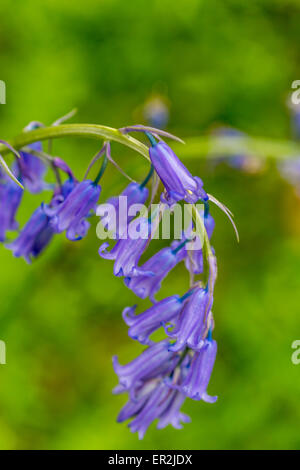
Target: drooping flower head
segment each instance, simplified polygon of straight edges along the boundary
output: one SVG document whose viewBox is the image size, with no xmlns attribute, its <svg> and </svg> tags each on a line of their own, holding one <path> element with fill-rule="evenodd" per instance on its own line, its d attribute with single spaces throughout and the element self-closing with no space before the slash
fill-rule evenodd
<svg viewBox="0 0 300 470">
<path fill-rule="evenodd" d="M 119 414 L 117 421 L 120 422 L 133 418 L 128 426 L 133 433 L 137 431 L 139 439 L 143 439 L 145 433 L 152 422 L 158 419 L 157 429 L 161 429 L 170 424 L 177 429 L 182 429 L 182 423 L 186 423 L 190 422 L 190 417 L 181 412 L 180 409 L 185 399 L 184 395 L 176 390 L 172 390 L 162 381 L 153 380 L 144 383 L 140 388 L 139 392 L 135 400 L 129 400 Z"/>
<path fill-rule="evenodd" d="M 152 227 L 151 220 L 143 217 L 141 217 L 130 223 L 135 224 L 139 229 L 137 237 L 133 238 L 130 232 L 128 238 L 118 240 L 114 247 L 108 253 L 107 248 L 110 244 L 106 242 L 99 247 L 99 255 L 103 258 L 113 260 L 115 261 L 114 266 L 114 275 L 117 276 L 133 277 L 139 275 L 154 275 L 151 271 L 146 271 L 142 268 L 138 267 L 138 263 L 150 240 Z"/>
<path fill-rule="evenodd" d="M 74 189 L 78 183 L 73 177 L 69 177 L 61 186 L 56 186 L 54 190 L 50 204 L 47 205 L 43 204 L 43 208 L 45 213 L 52 219 L 56 216 L 60 208 L 66 199 L 69 195 Z M 52 220 L 51 225 L 52 227 Z"/>
<path fill-rule="evenodd" d="M 6 232 L 12 230 L 17 230 L 18 224 L 15 219 L 15 216 L 19 206 L 22 198 L 23 192 L 22 188 L 9 178 L 4 176 L 3 175 L 2 181 L 0 184 L 0 242 L 4 242 L 6 237 Z"/>
<path fill-rule="evenodd" d="M 190 422 L 190 418 L 180 411 L 182 405 L 186 397 L 181 391 L 175 388 L 180 386 L 187 373 L 186 365 L 190 361 L 186 356 L 180 364 L 180 356 L 176 355 L 170 355 L 167 341 L 163 341 L 152 345 L 137 358 L 126 366 L 119 366 L 115 371 L 119 376 L 120 384 L 115 388 L 115 393 L 128 392 L 129 400 L 122 409 L 118 416 L 117 421 L 122 422 L 129 419 L 132 419 L 128 426 L 132 432 L 138 432 L 139 439 L 142 439 L 147 429 L 152 422 L 158 419 L 157 428 L 161 429 L 170 424 L 177 429 L 182 429 L 182 423 Z"/>
<path fill-rule="evenodd" d="M 73 189 L 76 183 L 73 179 L 68 179 L 62 186 L 56 188 L 50 204 L 46 204 L 42 203 L 34 212 L 27 223 L 21 231 L 18 237 L 13 242 L 6 245 L 6 247 L 12 250 L 15 257 L 23 257 L 29 264 L 33 258 L 36 258 L 47 246 L 50 242 L 54 234 L 52 223 L 51 224 L 52 219 L 59 210 L 64 201 Z"/>
<path fill-rule="evenodd" d="M 33 257 L 34 258 L 43 251 L 50 241 L 54 233 L 49 224 L 50 219 L 45 212 L 42 204 L 32 215 L 29 220 L 21 231 L 18 237 L 12 242 L 5 246 L 12 251 L 15 257 L 23 257 L 30 264 Z"/>
<path fill-rule="evenodd" d="M 147 133 L 152 145 L 149 149 L 149 153 L 151 161 L 155 169 L 165 188 L 165 194 L 161 196 L 162 201 L 170 205 L 172 205 L 178 201 L 184 200 L 189 203 L 196 203 L 199 199 L 206 200 L 209 198 L 203 188 L 203 183 L 199 177 L 193 177 L 169 146 L 163 142 L 156 142 L 152 135 Z"/>
<path fill-rule="evenodd" d="M 113 357 L 113 364 L 115 372 L 119 378 L 119 385 L 114 389 L 114 393 L 121 393 L 127 390 L 134 398 L 136 392 L 143 383 L 151 379 L 163 377 L 174 369 L 179 357 L 173 352 L 169 351 L 169 340 L 164 340 L 150 346 L 145 350 L 135 359 L 126 365 L 123 366 L 118 363 L 117 357 Z"/>
<path fill-rule="evenodd" d="M 130 337 L 137 340 L 143 344 L 152 344 L 149 338 L 151 334 L 159 328 L 165 323 L 169 322 L 178 316 L 182 309 L 185 298 L 176 295 L 164 299 L 161 301 L 155 304 L 139 315 L 135 315 L 136 306 L 126 308 L 123 312 L 123 318 L 125 322 L 129 327 L 128 333 Z"/>
<path fill-rule="evenodd" d="M 125 278 L 124 281 L 128 288 L 132 290 L 138 297 L 143 298 L 149 297 L 152 302 L 155 302 L 154 294 L 158 292 L 161 286 L 162 281 L 175 266 L 184 258 L 186 254 L 184 249 L 184 245 L 177 244 L 162 249 L 154 255 L 141 266 L 141 269 L 146 273 L 151 271 L 152 275 L 142 274 L 138 276 Z"/>
<path fill-rule="evenodd" d="M 22 176 L 22 181 L 26 189 L 30 192 L 35 194 L 41 192 L 47 185 L 44 180 L 45 175 L 47 170 L 46 164 L 38 157 L 29 152 L 21 150 L 19 153 L 21 158 L 17 160 L 17 165 L 19 166 Z M 30 150 L 37 151 L 42 151 L 42 146 L 41 142 L 35 142 L 28 146 Z M 25 128 L 25 132 L 26 131 L 34 130 L 42 125 L 36 122 L 32 122 Z"/>
<path fill-rule="evenodd" d="M 202 400 L 209 403 L 215 403 L 218 397 L 214 396 L 209 396 L 207 393 L 207 389 L 211 376 L 217 352 L 217 343 L 209 337 L 204 343 L 199 352 L 195 352 L 189 363 L 186 367 L 186 377 L 180 385 L 172 385 L 170 381 L 166 382 L 173 388 L 177 389 L 186 396 L 196 400 Z"/>
<path fill-rule="evenodd" d="M 94 211 L 101 191 L 101 187 L 90 180 L 84 180 L 76 185 L 67 197 L 51 220 L 51 225 L 55 233 L 60 233 L 66 230 L 66 235 L 69 240 L 74 241 L 82 239 L 86 234 L 90 225 L 86 218 L 93 209 Z"/>
<path fill-rule="evenodd" d="M 177 340 L 169 349 L 176 352 L 188 347 L 194 350 L 199 350 L 203 344 L 203 338 L 206 328 L 204 321 L 206 316 L 207 311 L 210 311 L 211 305 L 208 305 L 209 301 L 211 303 L 209 296 L 208 290 L 203 288 L 197 287 L 187 300 L 177 320 L 175 328 L 171 331 L 167 330 L 168 336 Z"/>
<path fill-rule="evenodd" d="M 108 199 L 106 204 L 98 206 L 97 211 L 97 215 L 102 215 L 102 212 L 108 204 L 114 207 L 113 220 L 109 218 L 110 214 L 108 212 L 108 216 L 102 217 L 102 221 L 105 229 L 111 229 L 115 234 L 115 238 L 117 239 L 125 233 L 130 222 L 134 217 L 134 215 L 129 215 L 130 207 L 134 204 L 144 204 L 148 197 L 149 191 L 145 185 L 133 182 L 131 182 L 119 196 L 112 197 Z"/>
</svg>

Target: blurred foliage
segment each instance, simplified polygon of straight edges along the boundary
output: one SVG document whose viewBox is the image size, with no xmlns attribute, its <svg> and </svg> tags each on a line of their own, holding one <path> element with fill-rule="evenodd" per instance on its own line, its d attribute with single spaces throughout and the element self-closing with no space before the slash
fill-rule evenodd
<svg viewBox="0 0 300 470">
<path fill-rule="evenodd" d="M 216 323 L 215 335 L 219 345 L 218 357 L 209 390 L 220 397 L 216 405 L 187 401 L 184 409 L 193 419 L 181 432 L 170 428 L 158 432 L 153 424 L 142 442 L 123 425 L 116 424 L 115 418 L 126 397 L 110 395 L 116 379 L 111 366 L 111 356 L 117 353 L 122 364 L 135 356 L 142 348 L 127 337 L 127 330 L 121 319 L 121 310 L 134 302 L 134 296 L 112 273 L 112 264 L 99 258 L 97 250 L 100 243 L 95 234 L 96 219 L 87 239 L 73 245 L 58 235 L 43 257 L 30 266 L 1 247 L 1 271 L 0 338 L 7 343 L 7 365 L 0 366 L 0 449 L 205 449 L 300 448 L 299 367 L 291 363 L 291 344 L 299 335 L 300 245 L 300 203 L 293 191 L 279 176 L 272 162 L 264 172 L 252 175 L 233 170 L 223 164 L 214 169 L 206 162 L 192 160 L 186 164 L 204 179 L 206 189 L 234 210 L 242 241 L 237 245 L 229 223 L 218 210 L 212 209 L 217 224 L 213 241 L 219 260 L 219 276 L 216 288 L 214 312 Z M 99 123 L 116 127 L 143 121 L 143 105 L 153 93 L 161 94 L 171 106 L 169 129 L 182 137 L 204 134 L 218 124 L 230 125 L 252 135 L 286 138 L 290 136 L 290 119 L 286 104 L 292 81 L 299 78 L 299 0 L 223 0 L 172 0 L 154 1 L 88 0 L 83 3 L 76 0 L 14 1 L 0 0 L 0 79 L 7 83 L 7 104 L 0 107 L 1 139 L 16 135 L 30 120 L 39 120 L 48 124 L 74 107 L 78 107 L 77 122 Z M 54 144 L 54 151 L 72 164 L 78 177 L 82 176 L 98 143 L 80 140 L 65 139 Z M 132 176 L 141 179 L 148 167 L 138 155 L 113 144 L 113 155 Z M 164 284 L 161 295 L 185 291 L 188 275 L 180 265 Z M 110 168 L 104 179 L 103 198 L 118 192 L 127 182 Z M 22 225 L 41 199 L 26 195 L 18 218 Z"/>
</svg>

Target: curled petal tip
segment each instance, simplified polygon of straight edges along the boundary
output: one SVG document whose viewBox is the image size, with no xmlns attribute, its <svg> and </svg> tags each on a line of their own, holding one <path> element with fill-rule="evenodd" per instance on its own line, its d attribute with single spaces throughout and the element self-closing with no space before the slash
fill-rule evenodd
<svg viewBox="0 0 300 470">
<path fill-rule="evenodd" d="M 212 396 L 208 395 L 205 391 L 201 396 L 201 398 L 199 399 L 201 399 L 207 403 L 211 403 L 212 404 L 216 402 L 218 398 L 218 396 Z"/>
</svg>

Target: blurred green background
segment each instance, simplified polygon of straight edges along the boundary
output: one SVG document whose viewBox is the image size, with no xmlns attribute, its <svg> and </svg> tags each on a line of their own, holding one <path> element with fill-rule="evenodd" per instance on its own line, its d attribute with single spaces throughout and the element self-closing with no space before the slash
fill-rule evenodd
<svg viewBox="0 0 300 470">
<path fill-rule="evenodd" d="M 115 419 L 126 396 L 111 396 L 111 390 L 117 381 L 112 369 L 111 356 L 117 354 L 122 364 L 141 352 L 141 347 L 127 337 L 127 330 L 121 319 L 122 308 L 135 302 L 133 294 L 113 275 L 111 262 L 100 259 L 97 253 L 100 242 L 95 235 L 96 219 L 86 239 L 76 245 L 67 241 L 63 235 L 57 237 L 42 257 L 30 266 L 0 246 L 0 338 L 7 343 L 7 365 L 0 365 L 0 449 L 299 449 L 300 389 L 300 367 L 291 363 L 292 341 L 300 338 L 299 315 L 300 263 L 300 203 L 294 191 L 280 176 L 273 161 L 264 170 L 255 174 L 244 173 L 222 164 L 213 169 L 206 161 L 184 161 L 193 173 L 203 177 L 206 190 L 227 204 L 234 212 L 241 240 L 237 245 L 232 229 L 222 213 L 212 209 L 217 224 L 213 240 L 219 263 L 214 309 L 218 355 L 209 390 L 220 397 L 215 405 L 187 400 L 184 409 L 193 419 L 182 431 L 167 428 L 159 432 L 152 424 L 143 442 Z M 153 94 L 160 94 L 170 106 L 169 130 L 182 137 L 204 135 L 217 124 L 231 125 L 253 135 L 275 138 L 291 138 L 290 116 L 286 104 L 292 81 L 299 78 L 299 0 L 223 0 L 164 0 L 160 1 L 80 0 L 0 1 L 0 78 L 7 84 L 7 104 L 0 106 L 1 139 L 13 137 L 32 119 L 49 124 L 76 106 L 79 111 L 73 122 L 99 123 L 115 127 L 144 122 L 143 107 Z M 72 164 L 78 177 L 82 177 L 91 156 L 100 144 L 83 140 L 67 139 L 54 143 L 54 152 Z M 113 144 L 113 155 L 132 176 L 142 179 L 148 167 L 141 157 Z M 164 284 L 160 296 L 184 291 L 188 281 L 184 266 L 179 266 Z M 113 168 L 104 177 L 103 200 L 122 189 L 127 182 Z M 17 218 L 24 223 L 41 198 L 27 195 Z M 47 201 L 51 193 L 41 196 Z"/>
</svg>

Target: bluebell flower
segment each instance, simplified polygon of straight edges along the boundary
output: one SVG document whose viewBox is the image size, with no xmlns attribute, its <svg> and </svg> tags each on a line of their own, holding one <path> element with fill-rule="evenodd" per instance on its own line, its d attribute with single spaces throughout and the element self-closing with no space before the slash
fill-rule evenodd
<svg viewBox="0 0 300 470">
<path fill-rule="evenodd" d="M 139 261 L 149 242 L 151 235 L 151 220 L 141 217 L 137 220 L 137 224 L 140 228 L 139 233 L 139 238 L 132 238 L 130 235 L 129 238 L 118 240 L 114 247 L 113 247 L 109 253 L 106 249 L 110 244 L 106 242 L 99 247 L 99 255 L 103 258 L 113 260 L 115 260 L 114 267 L 114 275 L 119 277 L 122 276 L 129 277 L 146 274 L 152 276 L 154 273 L 147 271 L 147 272 L 137 266 Z"/>
<path fill-rule="evenodd" d="M 90 225 L 86 219 L 91 210 L 95 210 L 98 199 L 101 191 L 101 187 L 90 180 L 85 180 L 77 184 L 61 205 L 59 209 L 52 218 L 51 223 L 53 229 L 56 233 L 60 233 L 66 230 L 66 235 L 69 240 L 74 241 L 82 239 L 86 234 Z"/>
<path fill-rule="evenodd" d="M 147 188 L 141 184 L 133 182 L 131 182 L 119 196 L 112 197 L 108 199 L 106 204 L 98 206 L 97 211 L 98 216 L 99 214 L 99 210 L 107 204 L 109 204 L 113 206 L 115 210 L 114 213 L 114 220 L 112 221 L 107 217 L 101 218 L 104 222 L 104 228 L 113 230 L 115 233 L 115 238 L 119 238 L 122 234 L 126 233 L 127 227 L 131 220 L 133 220 L 134 216 L 129 216 L 128 213 L 129 208 L 134 204 L 144 204 L 148 197 L 149 192 Z M 126 203 L 127 213 L 120 212 L 120 204 L 121 198 L 126 198 Z"/>
<path fill-rule="evenodd" d="M 162 358 L 163 361 L 158 369 L 156 367 L 156 361 L 152 368 L 151 373 L 146 375 L 140 376 L 137 382 L 133 393 L 128 390 L 129 394 L 129 399 L 118 415 L 117 421 L 122 422 L 129 419 L 132 419 L 128 426 L 132 432 L 138 432 L 139 438 L 142 439 L 148 427 L 154 420 L 158 419 L 157 428 L 161 429 L 170 424 L 177 429 L 182 429 L 182 423 L 190 422 L 190 417 L 181 412 L 181 408 L 186 397 L 182 392 L 176 389 L 175 384 L 178 388 L 182 383 L 187 373 L 186 365 L 191 361 L 188 357 L 184 357 L 179 364 L 179 356 L 175 356 L 172 360 Z M 119 387 L 118 393 L 124 391 L 124 387 Z M 144 356 L 144 360 L 151 360 L 150 356 Z M 161 347 L 165 348 L 168 344 L 164 342 Z M 152 351 L 159 346 L 156 345 L 151 347 Z M 137 368 L 140 365 L 136 363 Z"/>
<path fill-rule="evenodd" d="M 135 359 L 126 365 L 119 365 L 116 355 L 113 359 L 113 365 L 115 373 L 119 376 L 119 385 L 115 387 L 113 393 L 121 393 L 125 391 L 129 392 L 132 398 L 136 398 L 136 393 L 140 386 L 147 381 L 153 379 L 161 378 L 172 371 L 178 361 L 178 355 L 170 351 L 169 350 L 169 340 L 164 340 L 150 346 L 145 350 Z"/>
<path fill-rule="evenodd" d="M 74 189 L 78 183 L 73 177 L 69 177 L 61 186 L 57 186 L 54 190 L 54 192 L 51 201 L 49 205 L 44 205 L 44 210 L 47 215 L 52 218 L 52 217 L 56 215 L 62 204 Z"/>
<path fill-rule="evenodd" d="M 13 242 L 6 245 L 6 247 L 12 251 L 15 257 L 23 257 L 29 264 L 32 259 L 42 252 L 49 243 L 54 233 L 49 224 L 50 219 L 45 212 L 42 204 L 32 215 L 27 223 L 18 236 Z"/>
<path fill-rule="evenodd" d="M 149 339 L 150 335 L 165 323 L 169 322 L 178 316 L 179 313 L 182 309 L 184 299 L 177 295 L 168 297 L 158 302 L 142 313 L 138 315 L 135 315 L 136 306 L 125 308 L 122 315 L 125 322 L 129 327 L 128 333 L 130 337 L 137 340 L 143 344 L 152 344 Z"/>
<path fill-rule="evenodd" d="M 54 235 L 54 231 L 51 222 L 53 217 L 59 210 L 64 201 L 73 189 L 77 182 L 70 177 L 62 186 L 56 188 L 50 204 L 46 204 L 42 203 L 40 207 L 38 207 L 18 236 L 12 243 L 5 245 L 12 250 L 15 257 L 24 257 L 27 262 L 30 263 L 32 259 L 37 257 L 46 247 L 50 242 Z"/>
<path fill-rule="evenodd" d="M 21 159 L 18 159 L 17 163 L 19 166 L 22 176 L 22 180 L 25 187 L 28 191 L 35 194 L 40 192 L 45 189 L 47 185 L 44 180 L 44 177 L 47 170 L 46 164 L 38 157 L 30 153 L 23 151 L 19 151 Z M 32 144 L 29 146 L 32 150 L 41 151 L 42 147 L 41 143 L 37 142 Z"/>
<path fill-rule="evenodd" d="M 121 410 L 117 418 L 117 422 L 122 422 L 127 420 L 138 414 L 146 403 L 150 396 L 157 386 L 158 383 L 161 383 L 161 379 L 153 378 L 154 379 L 149 379 L 139 383 L 139 384 L 136 388 L 134 397 L 129 396 L 129 400 Z M 122 392 L 125 390 L 121 390 Z"/>
<path fill-rule="evenodd" d="M 183 428 L 181 422 L 185 423 L 190 422 L 190 417 L 179 411 L 185 399 L 184 395 L 174 390 L 170 390 L 161 380 L 158 384 L 155 380 L 144 384 L 141 388 L 135 401 L 131 400 L 124 406 L 119 415 L 117 421 L 120 422 L 133 418 L 129 425 L 131 432 L 138 432 L 139 440 L 143 438 L 149 426 L 154 420 L 158 419 L 157 429 L 161 429 L 170 424 L 177 429 Z"/>
<path fill-rule="evenodd" d="M 195 400 L 202 400 L 209 403 L 213 403 L 217 401 L 217 396 L 210 396 L 207 394 L 207 390 L 216 357 L 217 349 L 217 342 L 211 339 L 206 339 L 202 347 L 199 352 L 195 352 L 190 363 L 186 366 L 187 370 L 186 376 L 180 385 L 172 384 L 170 380 L 165 381 L 169 386 L 178 390 L 185 395 Z"/>
<path fill-rule="evenodd" d="M 149 153 L 151 161 L 166 190 L 165 195 L 162 195 L 162 202 L 172 205 L 178 201 L 183 200 L 190 203 L 195 203 L 200 199 L 205 201 L 209 199 L 203 188 L 203 181 L 198 177 L 193 177 L 169 146 L 163 142 L 157 142 L 152 138 L 152 145 L 149 149 Z M 151 140 L 151 135 L 147 134 Z"/>
<path fill-rule="evenodd" d="M 176 338 L 176 343 L 170 346 L 170 350 L 176 352 L 182 350 L 187 347 L 189 347 L 195 350 L 199 350 L 203 344 L 203 335 L 206 329 L 206 325 L 204 322 L 206 315 L 210 310 L 211 298 L 210 300 L 208 290 L 198 287 L 192 293 L 185 303 L 178 319 L 175 327 L 171 332 L 169 327 L 166 330 L 170 338 Z"/>
<path fill-rule="evenodd" d="M 159 419 L 157 426 L 158 429 L 164 429 L 168 424 L 172 425 L 176 429 L 182 429 L 182 423 L 187 423 L 191 422 L 190 417 L 184 413 L 180 411 L 183 404 L 186 398 L 186 396 L 180 392 L 176 391 L 170 398 L 168 405 L 162 413 L 160 414 Z"/>
<path fill-rule="evenodd" d="M 53 230 L 49 223 L 44 227 L 44 228 L 37 236 L 34 242 L 30 253 L 33 258 L 37 258 L 44 250 L 48 245 L 52 239 L 54 234 Z"/>
<path fill-rule="evenodd" d="M 217 400 L 217 397 L 207 395 L 207 389 L 215 360 L 217 347 L 216 342 L 212 340 L 210 332 L 199 352 L 192 353 L 187 350 L 184 354 L 171 356 L 166 352 L 171 350 L 166 340 L 151 346 L 136 359 L 125 366 L 120 366 L 114 358 L 114 368 L 119 377 L 119 384 L 113 392 L 117 393 L 128 392 L 130 398 L 118 415 L 117 422 L 133 419 L 128 425 L 132 432 L 138 432 L 140 440 L 142 439 L 148 427 L 154 420 L 158 419 L 157 428 L 161 429 L 169 424 L 178 429 L 182 428 L 182 423 L 190 422 L 190 418 L 180 411 L 182 405 L 186 397 L 213 403 Z"/>
<path fill-rule="evenodd" d="M 168 274 L 186 255 L 183 245 L 178 244 L 178 246 L 173 245 L 162 249 L 154 255 L 141 266 L 141 269 L 146 272 L 151 272 L 152 276 L 140 274 L 139 276 L 125 278 L 124 281 L 128 288 L 132 290 L 138 297 L 143 298 L 149 297 L 152 302 L 155 302 L 154 294 L 158 292 L 161 286 L 162 281 Z"/>
<path fill-rule="evenodd" d="M 18 224 L 15 219 L 15 216 L 19 206 L 22 198 L 23 192 L 22 188 L 9 178 L 3 177 L 2 182 L 0 185 L 0 242 L 5 241 L 7 231 L 14 230 L 18 230 Z"/>
<path fill-rule="evenodd" d="M 44 177 L 47 171 L 47 165 L 38 157 L 30 153 L 31 152 L 21 150 L 19 153 L 21 158 L 17 160 L 17 164 L 21 172 L 22 176 L 22 181 L 25 187 L 29 192 L 34 193 L 38 193 L 45 189 L 47 185 L 44 180 Z M 32 122 L 27 126 L 25 127 L 25 131 L 30 131 L 42 126 L 43 125 L 37 122 Z M 36 142 L 29 145 L 28 148 L 37 151 L 42 151 L 42 146 L 41 142 Z"/>
</svg>

